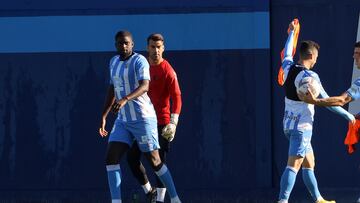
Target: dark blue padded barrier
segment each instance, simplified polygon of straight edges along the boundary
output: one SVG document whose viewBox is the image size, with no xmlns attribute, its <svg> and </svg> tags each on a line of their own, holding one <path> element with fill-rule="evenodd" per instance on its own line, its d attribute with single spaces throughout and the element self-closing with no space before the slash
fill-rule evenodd
<svg viewBox="0 0 360 203">
<path fill-rule="evenodd" d="M 0 54 L 0 85 L 2 90 L 0 100 L 0 147 L 0 175 L 1 181 L 0 188 L 4 193 L 3 198 L 8 198 L 77 200 L 87 191 L 93 191 L 85 197 L 96 201 L 91 194 L 96 194 L 100 201 L 109 198 L 107 189 L 106 174 L 103 162 L 106 144 L 106 139 L 101 139 L 97 133 L 98 125 L 108 79 L 107 64 L 113 53 L 50 53 L 28 54 Z M 203 191 L 207 193 L 219 192 L 219 196 L 236 188 L 255 188 L 271 186 L 270 137 L 270 91 L 264 91 L 270 82 L 269 70 L 254 67 L 268 67 L 268 61 L 259 59 L 269 58 L 269 50 L 215 50 L 213 51 L 168 51 L 166 56 L 177 71 L 183 95 L 183 108 L 177 133 L 168 164 L 181 194 L 189 200 L 195 197 Z M 132 193 L 139 192 L 140 188 L 131 176 L 126 163 L 122 162 L 124 173 L 124 197 L 129 199 Z"/>
</svg>

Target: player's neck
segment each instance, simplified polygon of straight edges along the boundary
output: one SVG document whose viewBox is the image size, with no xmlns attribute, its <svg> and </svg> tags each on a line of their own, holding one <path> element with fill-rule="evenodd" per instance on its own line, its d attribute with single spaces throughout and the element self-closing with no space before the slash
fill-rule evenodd
<svg viewBox="0 0 360 203">
<path fill-rule="evenodd" d="M 154 60 L 149 58 L 149 61 L 150 65 L 157 65 L 161 64 L 164 60 L 165 59 L 161 58 L 158 60 Z"/>
<path fill-rule="evenodd" d="M 300 60 L 297 62 L 305 67 L 305 68 L 310 70 L 311 69 L 311 65 L 309 61 L 304 60 Z"/>
<path fill-rule="evenodd" d="M 131 54 L 123 54 L 125 55 L 120 54 L 120 59 L 121 61 L 125 61 L 130 58 L 133 54 L 134 52 L 129 53 Z"/>
</svg>

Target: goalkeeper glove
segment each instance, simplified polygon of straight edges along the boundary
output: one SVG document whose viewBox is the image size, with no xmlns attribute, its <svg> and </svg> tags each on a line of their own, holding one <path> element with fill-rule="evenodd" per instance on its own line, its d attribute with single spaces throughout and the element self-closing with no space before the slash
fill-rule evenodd
<svg viewBox="0 0 360 203">
<path fill-rule="evenodd" d="M 171 114 L 170 123 L 165 126 L 162 130 L 162 136 L 167 140 L 170 142 L 174 139 L 177 125 L 178 121 L 179 114 Z"/>
</svg>

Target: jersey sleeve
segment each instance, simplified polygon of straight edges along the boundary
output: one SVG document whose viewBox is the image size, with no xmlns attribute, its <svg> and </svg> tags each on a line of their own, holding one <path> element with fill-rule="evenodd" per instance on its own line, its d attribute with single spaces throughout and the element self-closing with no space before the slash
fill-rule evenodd
<svg viewBox="0 0 360 203">
<path fill-rule="evenodd" d="M 109 69 L 109 77 L 110 75 L 109 80 L 109 82 L 112 86 L 113 83 L 112 78 L 112 71 L 116 63 L 116 60 L 117 56 L 115 56 L 111 58 L 108 69 Z"/>
<path fill-rule="evenodd" d="M 282 62 L 282 66 L 284 70 L 289 68 L 293 63 L 293 58 L 292 54 L 294 45 L 294 31 L 290 31 L 284 49 L 284 58 Z"/>
<path fill-rule="evenodd" d="M 357 79 L 353 82 L 351 86 L 346 92 L 353 100 L 356 100 L 360 98 L 360 78 Z"/>
<path fill-rule="evenodd" d="M 319 92 L 320 92 L 319 96 L 321 97 L 322 96 L 322 92 L 324 92 L 326 95 L 326 93 L 322 85 L 320 78 L 318 74 L 312 71 L 308 71 L 311 77 L 317 81 L 320 89 Z"/>
<path fill-rule="evenodd" d="M 136 62 L 136 75 L 138 76 L 138 80 L 150 80 L 150 73 L 149 69 L 150 67 L 148 62 L 144 56 L 140 55 L 139 56 Z"/>
<path fill-rule="evenodd" d="M 181 110 L 182 104 L 181 92 L 176 73 L 170 65 L 169 64 L 167 81 L 168 85 L 170 94 L 170 98 L 172 102 L 171 111 L 171 113 L 180 114 Z"/>
</svg>

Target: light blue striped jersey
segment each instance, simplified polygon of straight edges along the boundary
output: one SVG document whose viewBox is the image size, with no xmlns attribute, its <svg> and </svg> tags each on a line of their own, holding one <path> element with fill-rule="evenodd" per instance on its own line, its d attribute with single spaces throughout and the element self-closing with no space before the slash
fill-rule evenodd
<svg viewBox="0 0 360 203">
<path fill-rule="evenodd" d="M 352 84 L 350 88 L 346 91 L 349 96 L 354 100 L 356 100 L 360 98 L 360 78 L 357 78 Z"/>
<path fill-rule="evenodd" d="M 284 130 L 295 130 L 304 131 L 313 129 L 313 123 L 315 111 L 314 109 L 314 105 L 306 103 L 302 101 L 296 101 L 289 99 L 285 97 L 285 110 L 283 122 L 283 126 Z M 323 89 L 319 78 L 317 74 L 310 70 L 305 69 L 299 72 L 294 81 L 294 84 L 297 90 L 301 85 L 303 79 L 307 77 L 311 77 L 315 79 L 319 83 L 320 89 Z"/>
<path fill-rule="evenodd" d="M 283 121 L 283 129 L 286 130 L 300 130 L 298 131 L 313 130 L 313 120 L 315 112 L 314 105 L 306 103 L 302 101 L 296 101 L 289 99 L 285 97 L 285 109 Z M 284 80 L 286 81 L 289 72 L 291 68 L 294 64 L 293 59 L 292 52 L 294 32 L 292 30 L 289 34 L 288 40 L 285 45 L 284 58 L 282 62 L 282 66 L 284 71 Z M 320 81 L 319 76 L 314 72 L 310 70 L 305 69 L 300 71 L 294 80 L 294 84 L 297 90 L 298 89 L 303 78 L 308 77 L 313 77 L 319 84 L 322 90 L 323 88 Z"/>
<path fill-rule="evenodd" d="M 149 65 L 145 57 L 137 53 L 133 53 L 127 60 L 121 61 L 119 55 L 114 56 L 110 61 L 110 84 L 114 85 L 114 90 L 115 96 L 117 101 L 133 92 L 139 85 L 139 80 L 150 80 Z M 139 121 L 149 119 L 156 119 L 156 116 L 154 108 L 146 92 L 140 96 L 132 100 L 128 101 L 126 105 L 122 108 L 120 110 L 118 114 L 118 119 L 124 122 Z"/>
</svg>

